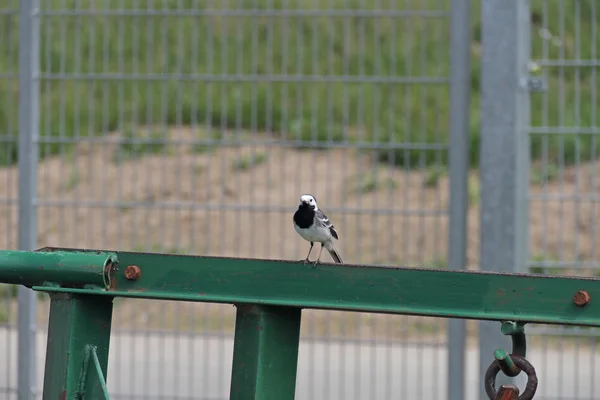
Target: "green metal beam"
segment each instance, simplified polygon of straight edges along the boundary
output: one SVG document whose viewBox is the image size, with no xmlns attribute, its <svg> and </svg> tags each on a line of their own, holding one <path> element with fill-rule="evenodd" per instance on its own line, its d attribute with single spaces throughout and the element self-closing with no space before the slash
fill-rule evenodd
<svg viewBox="0 0 600 400">
<path fill-rule="evenodd" d="M 589 326 L 600 326 L 600 279 L 517 274 L 502 274 L 475 272 L 337 264 L 306 265 L 301 262 L 118 252 L 120 270 L 115 275 L 109 291 L 37 287 L 33 289 L 51 292 L 61 292 L 96 294 L 125 297 L 242 304 L 252 304 L 399 314 L 408 314 L 443 317 Z M 574 296 L 578 291 L 585 291 L 590 300 L 586 304 L 575 305 Z M 125 277 L 127 266 L 132 271 L 139 269 L 139 277 L 135 273 Z"/>
<path fill-rule="evenodd" d="M 230 400 L 244 400 L 248 399 L 263 400 L 293 400 L 295 396 L 295 390 L 301 319 L 301 310 L 297 308 L 291 308 L 249 305 L 238 305 L 237 309 Z"/>
<path fill-rule="evenodd" d="M 51 299 L 43 393 L 43 399 L 104 399 L 105 384 L 93 379 L 93 374 L 106 378 L 107 370 L 112 314 L 112 297 L 100 296 L 84 296 L 60 293 L 62 294 L 51 294 Z M 94 355 L 90 353 L 90 348 L 94 349 Z"/>
<path fill-rule="evenodd" d="M 0 282 L 5 283 L 23 285 L 29 287 L 43 285 L 57 285 L 65 287 L 83 287 L 87 285 L 105 286 L 105 280 L 104 272 L 106 266 L 112 263 L 116 263 L 116 254 L 107 252 L 87 251 L 63 251 L 46 248 L 38 252 L 14 251 L 0 251 Z"/>
</svg>

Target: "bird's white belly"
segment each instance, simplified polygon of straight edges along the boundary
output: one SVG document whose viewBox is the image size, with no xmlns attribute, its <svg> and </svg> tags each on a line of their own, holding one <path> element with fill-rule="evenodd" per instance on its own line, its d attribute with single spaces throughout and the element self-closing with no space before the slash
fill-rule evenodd
<svg viewBox="0 0 600 400">
<path fill-rule="evenodd" d="M 332 236 L 331 237 L 331 233 L 328 228 L 322 227 L 318 227 L 314 225 L 308 228 L 304 229 L 299 228 L 294 222 L 294 227 L 297 233 L 304 239 L 308 241 L 315 242 L 325 242 L 330 240 Z"/>
</svg>

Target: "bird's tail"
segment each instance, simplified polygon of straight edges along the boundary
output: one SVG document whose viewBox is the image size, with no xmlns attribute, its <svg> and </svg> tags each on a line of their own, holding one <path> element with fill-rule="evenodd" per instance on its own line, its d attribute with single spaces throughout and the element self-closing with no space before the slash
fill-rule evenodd
<svg viewBox="0 0 600 400">
<path fill-rule="evenodd" d="M 338 263 L 343 263 L 341 256 L 338 253 L 335 249 L 336 248 L 330 247 L 332 248 L 327 248 L 327 249 L 335 262 Z"/>
</svg>

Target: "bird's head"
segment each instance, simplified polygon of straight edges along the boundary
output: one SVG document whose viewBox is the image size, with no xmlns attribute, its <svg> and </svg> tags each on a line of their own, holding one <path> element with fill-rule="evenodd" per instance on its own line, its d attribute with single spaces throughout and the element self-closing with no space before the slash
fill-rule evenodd
<svg viewBox="0 0 600 400">
<path fill-rule="evenodd" d="M 317 202 L 315 197 L 309 194 L 305 194 L 300 197 L 300 207 L 304 207 L 309 208 L 313 210 L 318 210 Z"/>
</svg>

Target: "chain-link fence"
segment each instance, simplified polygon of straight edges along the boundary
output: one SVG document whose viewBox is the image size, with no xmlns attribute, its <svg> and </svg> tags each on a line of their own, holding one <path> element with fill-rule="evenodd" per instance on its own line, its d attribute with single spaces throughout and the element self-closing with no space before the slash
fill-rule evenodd
<svg viewBox="0 0 600 400">
<path fill-rule="evenodd" d="M 599 71 L 600 63 L 600 5 L 593 1 L 552 1 L 532 0 L 531 4 L 532 76 L 545 84 L 546 90 L 532 95 L 531 126 L 529 133 L 532 163 L 530 173 L 530 233 L 529 270 L 537 273 L 600 276 L 598 252 L 600 241 L 597 231 L 599 173 L 597 160 L 600 143 L 596 136 L 600 133 Z M 595 381 L 600 364 L 597 343 L 600 332 L 596 329 L 584 329 L 539 327 L 533 339 L 537 345 L 531 357 L 546 365 L 538 377 L 546 383 L 537 395 L 543 399 L 590 399 L 598 397 L 599 386 Z M 557 373 L 562 379 L 548 379 L 548 374 Z M 560 360 L 556 365 L 550 360 Z"/>
<path fill-rule="evenodd" d="M 266 258 L 304 259 L 309 247 L 292 229 L 292 215 L 302 193 L 313 193 L 341 236 L 336 245 L 345 262 L 447 268 L 478 268 L 480 258 L 479 215 L 480 188 L 478 179 L 480 112 L 481 3 L 473 0 L 473 24 L 466 11 L 467 1 L 427 0 L 236 0 L 42 0 L 12 1 L 0 6 L 0 217 L 0 243 L 8 250 L 31 242 L 16 232 L 31 229 L 39 245 Z M 595 159 L 598 109 L 597 84 L 600 12 L 594 0 L 531 0 L 532 77 L 545 79 L 549 91 L 531 95 L 530 269 L 536 272 L 593 274 L 598 263 L 595 247 Z M 444 320 L 305 310 L 298 372 L 297 399 L 475 398 L 480 387 L 475 350 L 456 338 L 461 335 L 475 336 L 474 324 L 447 330 Z M 226 399 L 229 387 L 234 308 L 224 305 L 118 300 L 115 306 L 108 381 L 114 399 Z M 540 377 L 539 397 L 546 399 L 593 399 L 596 331 L 560 331 L 537 328 L 533 342 L 531 356 Z M 0 317 L 5 370 L 0 372 L 2 398 L 17 399 L 17 345 L 16 291 L 5 286 Z M 48 303 L 40 296 L 37 309 L 37 396 L 41 385 Z M 29 158 L 34 174 L 17 172 L 19 115 L 31 137 L 22 139 L 40 158 Z M 19 4 L 37 27 L 20 45 L 31 49 L 29 64 L 19 64 Z M 528 24 L 502 14 L 489 25 Z M 31 101 L 16 100 L 25 80 Z M 461 24 L 472 28 L 472 42 L 459 34 Z M 465 92 L 469 84 L 473 106 L 470 120 Z M 457 356 L 457 371 L 448 371 L 448 358 Z M 502 184 L 512 185 L 517 175 L 501 175 Z M 37 226 L 18 209 L 37 215 Z M 513 67 L 496 64 L 494 72 Z M 570 339 L 572 335 L 588 335 L 588 339 Z"/>
</svg>

